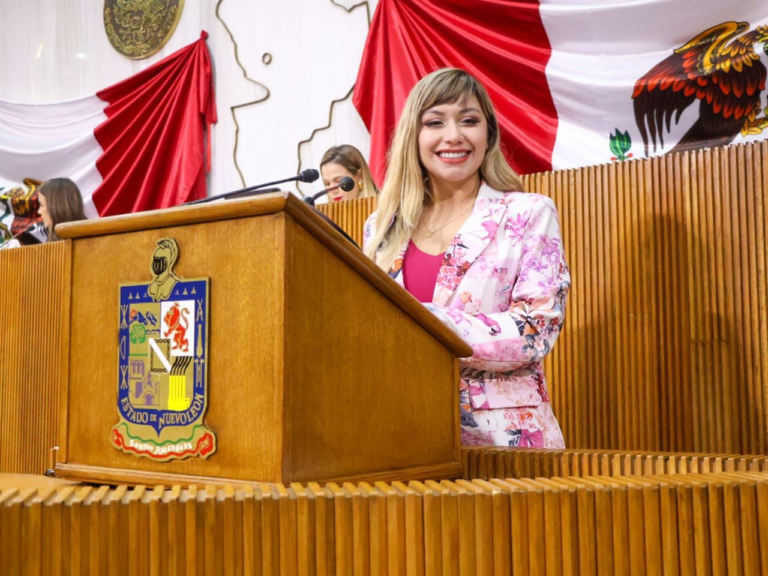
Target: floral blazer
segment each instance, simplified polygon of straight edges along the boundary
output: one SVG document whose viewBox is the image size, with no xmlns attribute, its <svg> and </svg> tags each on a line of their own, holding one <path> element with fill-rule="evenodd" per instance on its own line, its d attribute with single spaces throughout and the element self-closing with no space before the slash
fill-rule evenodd
<svg viewBox="0 0 768 576">
<path fill-rule="evenodd" d="M 462 359 L 462 378 L 470 390 L 471 409 L 491 409 L 536 406 L 549 401 L 541 361 L 554 345 L 563 324 L 567 292 L 570 286 L 570 276 L 564 257 L 556 207 L 550 198 L 538 194 L 519 192 L 499 192 L 484 184 L 480 190 L 473 210 L 447 250 L 438 276 L 432 302 L 425 305 L 474 349 L 472 357 Z M 403 286 L 402 262 L 407 246 L 405 241 L 389 275 Z M 364 245 L 368 244 L 375 231 L 377 214 L 373 213 L 365 224 Z"/>
</svg>

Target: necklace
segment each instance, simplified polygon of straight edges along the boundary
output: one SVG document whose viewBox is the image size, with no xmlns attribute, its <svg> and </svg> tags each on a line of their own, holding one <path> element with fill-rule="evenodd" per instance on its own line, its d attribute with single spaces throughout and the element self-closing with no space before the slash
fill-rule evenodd
<svg viewBox="0 0 768 576">
<path fill-rule="evenodd" d="M 460 213 L 455 217 L 442 225 L 434 229 L 430 229 L 425 226 L 426 231 L 427 235 L 427 238 L 430 238 L 437 232 L 448 225 L 454 222 L 469 211 L 469 207 Z"/>
<path fill-rule="evenodd" d="M 471 210 L 474 205 L 474 201 L 471 204 L 456 216 L 438 227 L 433 229 L 429 229 L 425 223 L 426 237 L 431 238 L 435 233 L 444 228 L 450 224 L 454 222 Z M 471 200 L 475 199 L 479 190 L 479 185 L 478 188 L 475 192 L 470 198 Z"/>
</svg>

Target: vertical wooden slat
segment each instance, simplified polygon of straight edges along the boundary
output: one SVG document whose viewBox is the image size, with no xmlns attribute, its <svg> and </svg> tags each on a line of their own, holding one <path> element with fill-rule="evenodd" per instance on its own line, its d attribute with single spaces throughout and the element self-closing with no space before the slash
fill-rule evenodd
<svg viewBox="0 0 768 576">
<path fill-rule="evenodd" d="M 71 241 L 47 244 L 0 251 L 0 277 L 4 281 L 0 294 L 0 472 L 13 473 L 42 474 L 47 469 L 50 449 L 58 444 L 60 391 L 66 362 L 69 322 L 69 298 Z"/>
</svg>

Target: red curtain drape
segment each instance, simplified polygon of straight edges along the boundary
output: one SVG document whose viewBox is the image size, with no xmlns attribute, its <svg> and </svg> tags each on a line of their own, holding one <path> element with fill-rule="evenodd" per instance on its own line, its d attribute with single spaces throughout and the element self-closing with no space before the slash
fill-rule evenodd
<svg viewBox="0 0 768 576">
<path fill-rule="evenodd" d="M 539 5 L 537 1 L 465 0 L 380 0 L 370 29 L 352 100 L 372 135 L 370 161 L 375 180 L 381 185 L 386 171 L 386 155 L 390 140 L 409 90 L 427 73 L 443 67 L 459 67 L 472 73 L 487 89 L 493 101 L 501 125 L 502 141 L 508 160 L 520 174 L 551 170 L 551 157 L 557 130 L 557 116 L 545 75 L 545 69 L 551 50 L 539 13 Z"/>
<path fill-rule="evenodd" d="M 168 207 L 205 196 L 208 164 L 207 127 L 217 121 L 211 62 L 206 42 L 207 33 L 203 32 L 198 41 L 178 51 L 147 69 L 97 94 L 99 98 L 109 103 L 105 110 L 108 120 L 95 129 L 95 136 L 104 151 L 96 164 L 103 178 L 102 184 L 94 193 L 93 198 L 100 215 L 113 215 Z"/>
</svg>

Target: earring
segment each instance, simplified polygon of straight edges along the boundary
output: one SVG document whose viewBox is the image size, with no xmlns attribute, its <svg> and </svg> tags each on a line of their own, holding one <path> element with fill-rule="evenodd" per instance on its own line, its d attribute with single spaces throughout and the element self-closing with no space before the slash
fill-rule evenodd
<svg viewBox="0 0 768 576">
<path fill-rule="evenodd" d="M 362 181 L 358 181 L 358 187 L 359 191 L 362 191 L 363 187 L 363 183 Z"/>
</svg>

